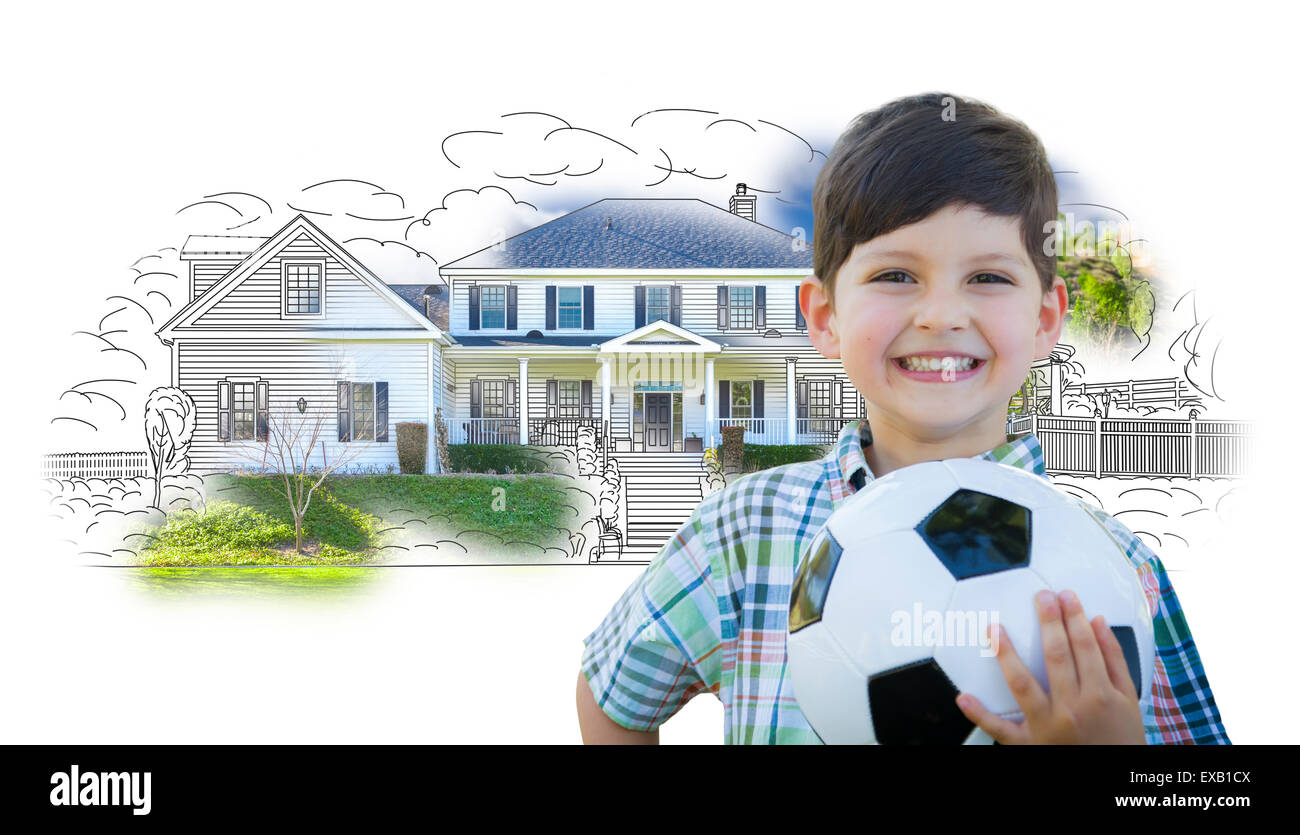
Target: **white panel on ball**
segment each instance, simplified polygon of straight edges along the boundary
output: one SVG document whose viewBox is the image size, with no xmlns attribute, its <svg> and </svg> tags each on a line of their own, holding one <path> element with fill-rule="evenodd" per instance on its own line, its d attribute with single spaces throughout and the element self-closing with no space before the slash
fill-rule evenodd
<svg viewBox="0 0 1300 835">
<path fill-rule="evenodd" d="M 824 621 L 803 628 L 788 637 L 788 661 L 793 681 L 816 684 L 801 693 L 796 689 L 796 696 L 800 709 L 823 741 L 835 744 L 872 744 L 874 739 L 869 723 L 866 682 L 844 652 L 836 643 Z"/>
<path fill-rule="evenodd" d="M 1067 498 L 1045 479 L 1018 468 L 981 459 L 959 458 L 942 461 L 960 487 L 993 495 L 1031 509 L 1058 505 Z M 995 463 L 995 467 L 989 467 L 989 463 Z"/>
<path fill-rule="evenodd" d="M 944 500 L 958 489 L 956 482 L 941 462 L 926 462 L 901 469 L 868 483 L 867 487 L 850 497 L 837 509 L 827 523 L 846 550 L 852 539 L 886 532 L 913 528 Z"/>
</svg>

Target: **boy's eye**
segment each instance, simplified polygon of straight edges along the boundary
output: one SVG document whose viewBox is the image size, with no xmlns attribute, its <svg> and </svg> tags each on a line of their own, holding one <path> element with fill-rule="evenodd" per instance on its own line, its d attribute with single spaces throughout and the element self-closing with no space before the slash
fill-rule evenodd
<svg viewBox="0 0 1300 835">
<path fill-rule="evenodd" d="M 911 279 L 905 272 L 895 270 L 877 276 L 876 281 L 886 281 L 890 283 L 901 283 L 898 278 Z M 982 273 L 975 276 L 976 279 L 991 278 L 995 282 L 981 281 L 977 281 L 977 283 L 994 283 L 998 282 L 1009 283 L 1013 283 L 1008 279 L 1001 275 L 989 273 Z"/>
<path fill-rule="evenodd" d="M 896 277 L 910 278 L 907 274 L 896 270 L 882 274 L 873 280 L 889 280 L 891 276 Z M 894 284 L 899 282 L 890 282 Z"/>
<path fill-rule="evenodd" d="M 978 278 L 989 277 L 1005 283 L 1011 283 L 1010 280 L 1000 275 L 988 273 L 983 273 L 976 276 Z M 980 283 L 990 283 L 981 281 Z"/>
</svg>

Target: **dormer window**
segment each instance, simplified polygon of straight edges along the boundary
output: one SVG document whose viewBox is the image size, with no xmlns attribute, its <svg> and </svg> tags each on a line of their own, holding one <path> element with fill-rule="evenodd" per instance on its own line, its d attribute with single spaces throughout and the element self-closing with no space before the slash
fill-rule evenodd
<svg viewBox="0 0 1300 835">
<path fill-rule="evenodd" d="M 286 259 L 282 263 L 282 313 L 287 316 L 300 316 L 321 317 L 324 312 L 324 287 L 325 265 L 323 260 Z"/>
</svg>

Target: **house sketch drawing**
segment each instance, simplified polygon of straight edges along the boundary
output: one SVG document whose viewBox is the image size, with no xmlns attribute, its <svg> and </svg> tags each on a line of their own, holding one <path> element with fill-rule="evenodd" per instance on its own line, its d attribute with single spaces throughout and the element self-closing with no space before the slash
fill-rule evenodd
<svg viewBox="0 0 1300 835">
<path fill-rule="evenodd" d="M 380 564 L 646 563 L 660 550 L 704 498 L 740 473 L 719 454 L 724 435 L 738 432 L 745 447 L 802 445 L 814 450 L 832 443 L 846 424 L 867 417 L 866 405 L 837 360 L 826 359 L 812 346 L 797 298 L 798 285 L 812 272 L 812 247 L 803 237 L 763 225 L 764 191 L 736 181 L 716 203 L 698 198 L 606 197 L 438 264 L 417 283 L 371 264 L 378 241 L 346 236 L 337 217 L 290 202 L 291 218 L 270 235 L 241 234 L 243 228 L 274 213 L 270 203 L 243 191 L 204 195 L 207 203 L 254 205 L 226 234 L 191 234 L 169 253 L 174 272 L 141 260 L 136 281 L 163 281 L 141 299 L 110 295 L 114 309 L 87 336 L 139 361 L 138 379 L 89 379 L 63 392 L 70 403 L 108 401 L 128 420 L 126 407 L 107 393 L 109 382 L 153 389 L 145 415 L 150 450 L 46 454 L 44 474 L 52 513 L 69 531 L 64 541 L 92 563 L 129 563 L 178 513 L 202 514 L 227 491 L 213 477 L 294 470 L 316 478 L 405 473 L 475 476 L 518 485 L 526 474 L 452 465 L 450 451 L 508 447 L 526 450 L 562 481 L 561 520 L 511 538 L 454 524 L 451 509 L 393 504 L 377 508 Z M 1064 490 L 1109 510 L 1157 548 L 1196 544 L 1187 529 L 1221 513 L 1254 454 L 1250 423 L 1207 416 L 1219 396 L 1187 376 L 1091 380 L 1074 346 L 1062 343 L 1034 368 L 1010 407 L 1007 434 L 1034 432 L 1042 440 L 1049 476 Z M 114 315 L 142 318 L 167 360 L 166 370 L 114 342 Z M 399 196 L 364 181 L 325 182 L 359 184 L 401 209 L 384 221 L 421 224 Z M 1199 356 L 1190 330 L 1179 335 L 1194 363 Z M 665 159 L 664 177 L 692 173 Z"/>
</svg>

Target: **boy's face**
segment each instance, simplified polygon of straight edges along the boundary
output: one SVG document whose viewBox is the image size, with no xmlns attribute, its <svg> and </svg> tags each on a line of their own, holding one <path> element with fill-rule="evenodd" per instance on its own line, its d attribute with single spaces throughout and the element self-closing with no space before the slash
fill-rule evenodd
<svg viewBox="0 0 1300 835">
<path fill-rule="evenodd" d="M 835 276 L 833 312 L 819 281 L 808 281 L 801 290 L 811 340 L 824 357 L 841 359 L 848 377 L 864 397 L 873 429 L 884 423 L 915 438 L 938 442 L 968 433 L 1002 440 L 1008 400 L 1024 381 L 1034 360 L 1048 356 L 1058 340 L 1068 299 L 1060 276 L 1046 295 L 1021 241 L 1018 219 L 991 215 L 974 206 L 949 206 L 923 220 L 856 246 Z M 938 370 L 909 371 L 902 358 L 924 353 L 935 353 Z M 965 356 L 979 360 L 970 371 L 964 368 Z"/>
</svg>

